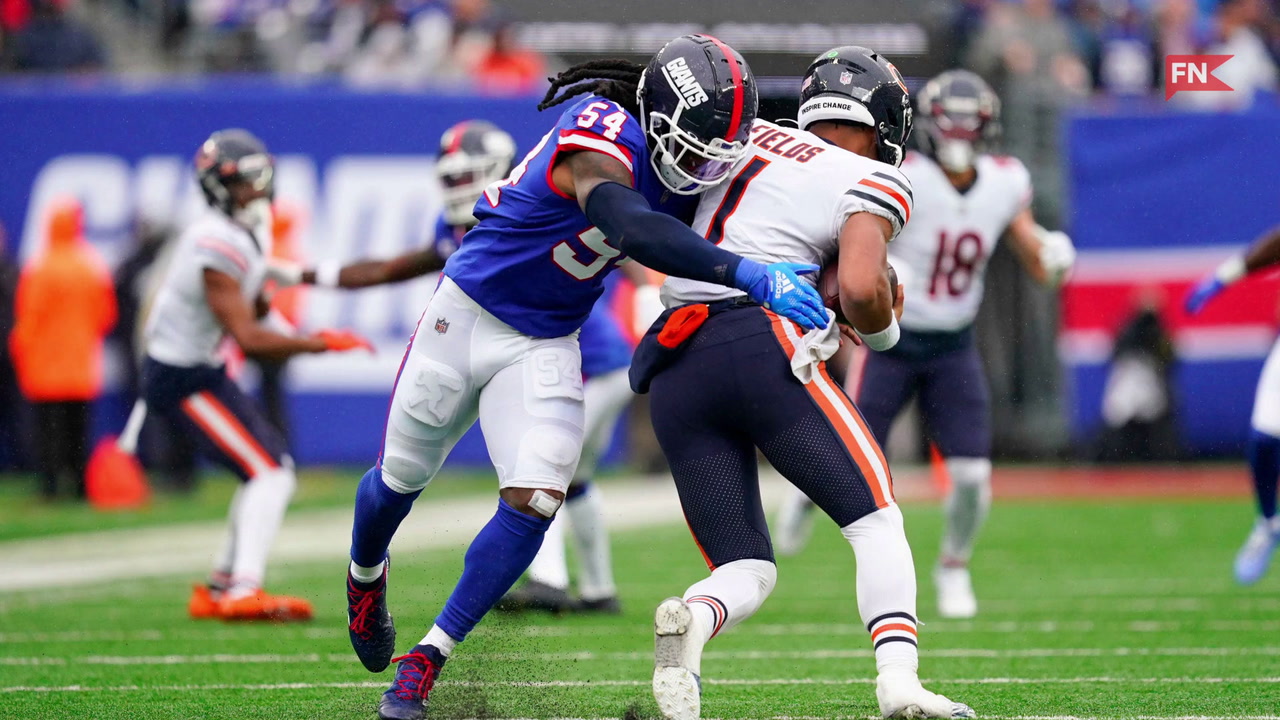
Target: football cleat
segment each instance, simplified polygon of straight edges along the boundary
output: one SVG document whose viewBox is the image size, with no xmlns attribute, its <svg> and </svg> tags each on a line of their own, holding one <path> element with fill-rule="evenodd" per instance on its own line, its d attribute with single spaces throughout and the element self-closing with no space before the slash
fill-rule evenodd
<svg viewBox="0 0 1280 720">
<path fill-rule="evenodd" d="M 578 598 L 576 610 L 583 613 L 594 613 L 614 615 L 621 614 L 621 609 L 619 601 L 615 595 L 601 598 L 589 600 Z"/>
<path fill-rule="evenodd" d="M 385 670 L 393 659 L 396 635 L 393 619 L 387 607 L 386 598 L 389 564 L 388 558 L 381 577 L 373 583 L 362 583 L 354 579 L 348 570 L 346 587 L 349 640 L 358 657 L 366 669 L 375 673 Z"/>
<path fill-rule="evenodd" d="M 924 689 L 914 672 L 890 672 L 880 674 L 877 678 L 877 697 L 883 718 L 905 718 L 909 719 L 930 718 L 976 718 L 976 713 L 968 705 L 951 701 L 947 698 Z"/>
<path fill-rule="evenodd" d="M 531 580 L 509 592 L 500 599 L 495 607 L 502 612 L 544 611 L 559 615 L 577 610 L 579 604 L 566 591 L 541 582 Z"/>
<path fill-rule="evenodd" d="M 398 663 L 395 678 L 390 688 L 384 693 L 378 709 L 378 717 L 382 720 L 423 720 L 429 695 L 446 659 L 435 647 L 427 645 L 417 645 L 408 653 L 393 660 Z"/>
<path fill-rule="evenodd" d="M 218 607 L 221 591 L 215 591 L 206 584 L 196 584 L 193 589 L 188 605 L 188 614 L 193 619 L 215 619 L 219 617 Z"/>
<path fill-rule="evenodd" d="M 290 622 L 311 621 L 314 615 L 312 605 L 304 599 L 281 595 L 271 595 L 260 589 L 251 595 L 234 598 L 224 595 L 218 603 L 218 617 L 225 621 L 259 621 Z"/>
<path fill-rule="evenodd" d="M 1263 577 L 1268 569 L 1273 554 L 1280 541 L 1280 534 L 1266 518 L 1259 518 L 1252 531 L 1236 557 L 1234 565 L 1235 578 L 1240 584 L 1249 585 L 1256 583 Z"/>
<path fill-rule="evenodd" d="M 669 720 L 697 720 L 700 716 L 700 678 L 684 665 L 690 630 L 693 619 L 692 612 L 685 601 L 677 596 L 664 600 L 658 607 L 655 614 L 655 668 L 653 678 L 653 693 L 663 717 Z"/>
<path fill-rule="evenodd" d="M 940 616 L 949 619 L 967 619 L 975 617 L 977 612 L 977 602 L 968 568 L 962 567 L 939 567 L 934 570 L 934 578 L 937 594 L 937 609 Z"/>
</svg>

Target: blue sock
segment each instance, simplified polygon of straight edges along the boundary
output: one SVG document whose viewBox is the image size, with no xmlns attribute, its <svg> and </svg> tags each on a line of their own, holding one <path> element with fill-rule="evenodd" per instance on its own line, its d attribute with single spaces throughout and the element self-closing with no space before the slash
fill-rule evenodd
<svg viewBox="0 0 1280 720">
<path fill-rule="evenodd" d="M 460 643 L 493 606 L 514 584 L 528 567 L 541 546 L 544 534 L 553 519 L 525 515 L 500 499 L 496 514 L 477 535 L 466 552 L 463 575 L 434 623 Z"/>
<path fill-rule="evenodd" d="M 357 487 L 354 521 L 350 554 L 353 562 L 362 567 L 372 567 L 386 559 L 388 547 L 399 525 L 408 514 L 414 502 L 422 490 L 407 494 L 398 493 L 383 482 L 381 466 L 375 466 L 365 473 Z"/>
<path fill-rule="evenodd" d="M 1269 520 L 1276 515 L 1277 505 L 1277 482 L 1280 478 L 1280 439 L 1255 429 L 1251 431 L 1247 449 L 1247 458 L 1252 470 L 1255 493 L 1261 515 Z"/>
</svg>

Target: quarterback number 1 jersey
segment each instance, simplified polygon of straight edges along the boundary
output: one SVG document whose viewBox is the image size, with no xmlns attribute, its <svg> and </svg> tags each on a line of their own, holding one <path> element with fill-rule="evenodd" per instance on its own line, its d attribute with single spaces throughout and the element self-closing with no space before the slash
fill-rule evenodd
<svg viewBox="0 0 1280 720">
<path fill-rule="evenodd" d="M 849 216 L 864 211 L 887 219 L 895 236 L 913 216 L 913 194 L 910 182 L 893 166 L 834 147 L 812 133 L 759 120 L 752 126 L 749 150 L 735 165 L 726 182 L 702 194 L 692 229 L 725 249 L 762 263 L 791 262 L 824 265 L 837 257 L 840 232 Z M 667 306 L 724 299 L 743 294 L 740 290 L 679 278 L 669 278 L 663 286 L 663 300 Z"/>
<path fill-rule="evenodd" d="M 957 191 L 940 167 L 930 158 L 911 151 L 901 168 L 921 198 L 913 219 L 889 250 L 890 260 L 905 287 L 904 313 L 900 323 L 906 329 L 922 331 L 955 331 L 965 329 L 974 321 L 984 292 L 986 265 L 999 239 L 1015 216 L 1029 205 L 1032 187 L 1027 169 L 1014 157 L 980 155 L 976 160 L 977 178 L 973 186 L 963 193 Z"/>
<path fill-rule="evenodd" d="M 598 152 L 618 160 L 631 172 L 635 189 L 643 194 L 654 209 L 682 218 L 689 214 L 694 200 L 667 193 L 650 165 L 645 133 L 636 118 L 614 102 L 590 94 L 567 109 L 557 123 L 513 170 L 508 178 L 487 188 L 474 208 L 479 224 L 467 234 L 461 248 L 448 259 L 444 272 L 476 302 L 504 322 L 523 333 L 536 337 L 562 337 L 579 330 L 603 290 L 602 280 L 624 257 L 584 215 L 576 199 L 561 192 L 551 180 L 559 152 Z"/>
</svg>

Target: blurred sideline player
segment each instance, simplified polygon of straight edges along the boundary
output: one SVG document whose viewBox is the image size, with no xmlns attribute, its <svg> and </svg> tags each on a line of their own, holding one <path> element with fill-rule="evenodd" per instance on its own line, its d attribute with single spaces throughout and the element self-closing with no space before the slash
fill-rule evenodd
<svg viewBox="0 0 1280 720">
<path fill-rule="evenodd" d="M 207 585 L 196 586 L 188 607 L 192 617 L 231 620 L 304 620 L 312 618 L 312 606 L 303 599 L 265 594 L 262 588 L 268 554 L 296 484 L 293 466 L 280 431 L 269 423 L 262 410 L 231 381 L 215 354 L 223 336 L 230 336 L 247 355 L 279 359 L 301 353 L 370 348 L 364 340 L 344 331 L 323 331 L 310 337 L 288 337 L 258 323 L 268 307 L 262 293 L 272 243 L 270 204 L 273 192 L 273 160 L 260 140 L 242 129 L 216 131 L 200 147 L 195 157 L 196 176 L 210 208 L 181 235 L 147 321 L 142 391 L 149 411 L 166 417 L 197 443 L 204 454 L 238 475 L 243 482 L 231 501 L 228 533 Z"/>
<path fill-rule="evenodd" d="M 1277 516 L 1277 481 L 1280 476 L 1280 340 L 1277 340 L 1265 362 L 1256 390 L 1251 421 L 1251 431 L 1247 446 L 1247 457 L 1253 478 L 1255 495 L 1259 510 L 1259 517 L 1235 560 L 1234 571 L 1237 581 L 1243 584 L 1253 584 L 1265 575 L 1280 538 L 1280 520 Z M 1186 310 L 1192 314 L 1199 313 L 1207 303 L 1226 288 L 1247 276 L 1280 263 L 1280 228 L 1276 228 L 1255 241 L 1245 253 L 1228 259 L 1214 273 L 1197 284 L 1186 300 Z"/>
<path fill-rule="evenodd" d="M 651 413 L 657 438 L 669 462 L 687 522 L 712 574 L 656 610 L 654 695 L 665 718 L 693 720 L 701 714 L 701 658 L 705 642 L 756 613 L 776 585 L 777 571 L 760 497 L 756 448 L 791 482 L 810 496 L 838 525 L 855 552 L 858 609 L 870 635 L 878 672 L 876 694 L 883 717 L 974 717 L 969 707 L 923 689 L 918 677 L 915 569 L 887 462 L 856 408 L 828 373 L 826 362 L 841 344 L 837 325 L 809 332 L 736 291 L 691 280 L 667 279 L 662 300 L 672 308 L 643 340 L 633 360 L 633 385 L 642 392 L 651 381 Z M 902 296 L 891 282 L 885 249 L 913 215 L 911 184 L 897 169 L 912 125 L 910 99 L 900 75 L 890 62 L 867 48 L 847 45 L 822 54 L 808 68 L 802 84 L 799 131 L 758 120 L 752 129 L 750 149 L 731 171 L 731 180 L 702 197 L 693 227 L 719 246 L 763 262 L 828 263 L 837 259 L 841 314 L 871 350 L 887 351 L 898 342 Z"/>
<path fill-rule="evenodd" d="M 1008 231 L 1014 253 L 1034 280 L 1051 287 L 1059 286 L 1074 263 L 1075 251 L 1067 235 L 1039 227 L 1029 207 L 1033 191 L 1027 169 L 1014 157 L 988 154 L 999 133 L 999 98 L 978 75 L 955 69 L 930 80 L 917 96 L 920 152 L 909 152 L 901 168 L 917 193 L 915 215 L 892 246 L 889 259 L 910 294 L 902 319 L 902 341 L 889 353 L 869 354 L 851 391 L 879 443 L 884 444 L 894 419 L 916 393 L 929 437 L 943 458 L 950 481 L 941 554 L 934 574 L 939 615 L 948 618 L 973 618 L 978 608 L 967 567 L 976 537 L 991 503 L 991 461 L 990 394 L 971 328 L 982 300 L 987 263 L 1001 235 Z M 810 502 L 799 493 L 790 494 L 779 517 L 779 549 L 787 555 L 798 551 L 807 538 Z"/>
<path fill-rule="evenodd" d="M 578 342 L 581 346 L 585 412 L 584 449 L 574 478 L 566 494 L 565 509 L 570 519 L 581 565 L 580 602 L 569 597 L 563 521 L 549 526 L 542 546 L 529 569 L 529 582 L 503 599 L 500 609 L 543 609 L 558 612 L 576 609 L 614 611 L 618 609 L 601 493 L 590 480 L 596 464 L 611 438 L 612 427 L 633 396 L 626 379 L 632 348 L 609 305 L 616 282 L 606 279 L 606 290 L 582 327 Z M 468 120 L 452 126 L 442 135 L 436 169 L 443 188 L 444 206 L 436 224 L 432 246 L 385 261 L 363 261 L 340 268 L 330 263 L 311 270 L 290 270 L 286 263 L 278 266 L 285 282 L 301 282 L 345 288 L 359 288 L 411 279 L 441 269 L 477 221 L 472 211 L 486 187 L 505 178 L 512 168 L 516 149 L 512 136 L 486 120 Z M 620 268 L 637 285 L 653 291 L 637 296 L 656 299 L 657 287 L 650 285 L 643 267 L 629 262 Z M 660 309 L 646 317 L 651 322 Z"/>
<path fill-rule="evenodd" d="M 447 262 L 441 280 L 411 340 L 394 388 L 382 452 L 357 489 L 351 555 L 346 581 L 350 642 L 366 668 L 379 673 L 394 659 L 395 627 L 387 607 L 388 547 L 398 527 L 459 438 L 479 416 L 500 486 L 498 508 L 468 548 L 461 578 L 426 636 L 399 659 L 395 678 L 378 706 L 381 719 L 421 719 L 432 688 L 447 658 L 528 567 L 564 498 L 582 450 L 584 421 L 579 330 L 602 291 L 602 279 L 626 256 L 660 272 L 737 287 L 806 327 L 828 324 L 819 296 L 796 275 L 815 268 L 784 263 L 761 264 L 709 244 L 680 220 L 692 209 L 694 195 L 719 183 L 744 150 L 757 105 L 755 82 L 740 55 L 713 37 L 689 34 L 669 42 L 646 67 L 622 60 L 604 60 L 572 67 L 554 79 L 540 109 L 572 101 L 547 134 L 503 180 L 488 187 L 475 208 L 479 222 Z"/>
</svg>

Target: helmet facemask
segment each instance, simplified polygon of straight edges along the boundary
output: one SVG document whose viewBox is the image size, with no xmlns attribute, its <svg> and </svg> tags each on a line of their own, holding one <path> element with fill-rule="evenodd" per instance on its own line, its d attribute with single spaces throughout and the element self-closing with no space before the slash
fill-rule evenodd
<svg viewBox="0 0 1280 720">
<path fill-rule="evenodd" d="M 475 224 L 476 220 L 473 213 L 475 204 L 488 186 L 505 178 L 510 165 L 510 158 L 487 155 L 474 155 L 463 152 L 455 152 L 443 156 L 437 161 L 436 172 L 442 184 L 443 215 L 446 223 L 452 226 L 465 226 Z"/>
<path fill-rule="evenodd" d="M 732 167 L 745 153 L 747 146 L 745 140 L 731 142 L 718 137 L 705 141 L 680 127 L 678 122 L 686 105 L 678 104 L 673 118 L 659 112 L 648 112 L 642 97 L 640 104 L 641 122 L 645 128 L 650 150 L 650 163 L 664 186 L 676 195 L 695 195 L 717 185 L 727 176 Z"/>
</svg>

